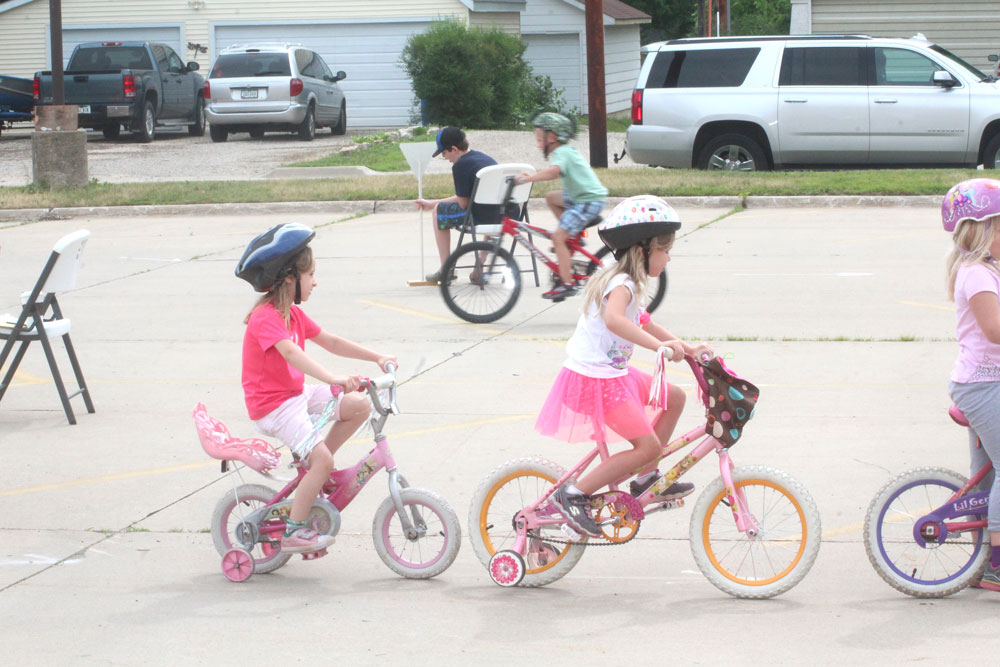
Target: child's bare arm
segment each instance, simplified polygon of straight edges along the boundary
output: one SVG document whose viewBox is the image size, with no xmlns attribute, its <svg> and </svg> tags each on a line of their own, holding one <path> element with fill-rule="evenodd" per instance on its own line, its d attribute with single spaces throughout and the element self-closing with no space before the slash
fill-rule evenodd
<svg viewBox="0 0 1000 667">
<path fill-rule="evenodd" d="M 557 178 L 561 175 L 561 170 L 559 166 L 555 165 L 552 165 L 533 174 L 524 173 L 517 175 L 517 183 L 525 183 L 529 182 L 553 180 Z"/>
<path fill-rule="evenodd" d="M 619 285 L 612 290 L 607 296 L 604 319 L 609 330 L 620 337 L 633 343 L 655 351 L 661 344 L 661 340 L 637 325 L 630 318 L 625 315 L 626 308 L 632 297 L 631 291 L 623 285 Z"/>
<path fill-rule="evenodd" d="M 315 361 L 301 349 L 291 339 L 285 339 L 275 343 L 275 348 L 290 365 L 302 372 L 326 384 L 337 384 L 343 386 L 346 391 L 355 391 L 360 385 L 360 376 L 338 375 L 332 373 Z"/>
<path fill-rule="evenodd" d="M 386 363 L 398 364 L 395 356 L 382 354 L 355 343 L 324 330 L 312 340 L 329 352 L 339 356 L 373 362 L 379 365 L 382 370 L 386 370 Z"/>
<path fill-rule="evenodd" d="M 682 346 L 685 355 L 696 356 L 703 351 L 714 354 L 711 347 L 704 343 L 700 343 L 693 345 L 684 341 L 660 325 L 652 321 L 643 326 L 644 330 L 663 341 L 678 341 Z"/>
</svg>

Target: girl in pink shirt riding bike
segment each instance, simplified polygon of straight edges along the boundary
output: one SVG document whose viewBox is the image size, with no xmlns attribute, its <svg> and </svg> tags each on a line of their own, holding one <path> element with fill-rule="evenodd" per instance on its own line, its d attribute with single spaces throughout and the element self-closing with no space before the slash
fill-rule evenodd
<svg viewBox="0 0 1000 667">
<path fill-rule="evenodd" d="M 367 397 L 353 392 L 361 386 L 359 375 L 334 375 L 304 352 L 305 341 L 310 340 L 334 355 L 376 362 L 384 372 L 388 363 L 396 363 L 396 357 L 375 352 L 324 330 L 306 315 L 297 304 L 308 300 L 317 283 L 312 249 L 307 245 L 316 234 L 310 227 L 296 223 L 285 223 L 274 227 L 252 240 L 237 265 L 236 275 L 250 283 L 256 291 L 264 293 L 247 316 L 242 358 L 242 382 L 248 414 L 259 432 L 283 441 L 299 459 L 305 460 L 308 471 L 297 489 L 281 544 L 282 551 L 293 553 L 304 553 L 324 549 L 333 541 L 332 537 L 318 534 L 304 523 L 311 507 L 334 468 L 333 454 L 362 424 L 371 411 Z M 334 423 L 324 439 L 318 433 L 307 439 L 314 426 L 309 415 L 321 414 L 331 401 L 336 401 L 333 416 Z M 319 385 L 304 385 L 305 374 L 323 382 Z"/>
</svg>

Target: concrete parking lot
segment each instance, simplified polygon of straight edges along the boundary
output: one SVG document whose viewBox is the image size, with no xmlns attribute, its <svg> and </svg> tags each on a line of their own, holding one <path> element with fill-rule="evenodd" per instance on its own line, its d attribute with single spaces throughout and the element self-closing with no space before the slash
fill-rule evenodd
<svg viewBox="0 0 1000 667">
<path fill-rule="evenodd" d="M 142 216 L 0 223 L 0 313 L 16 311 L 19 291 L 29 287 L 55 239 L 80 227 L 92 231 L 78 288 L 62 299 L 98 411 L 67 426 L 40 350 L 32 348 L 0 408 L 0 440 L 6 459 L 0 490 L 0 611 L 6 657 L 13 664 L 234 665 L 252 661 L 287 663 L 513 663 L 580 664 L 598 659 L 624 664 L 908 664 L 958 649 L 985 658 L 999 649 L 996 593 L 971 589 L 944 600 L 913 600 L 886 586 L 867 562 L 860 532 L 868 502 L 891 475 L 922 464 L 967 471 L 966 435 L 947 419 L 946 379 L 955 353 L 952 308 L 943 295 L 943 259 L 948 243 L 934 206 L 752 209 L 728 216 L 725 208 L 682 206 L 685 223 L 670 266 L 670 292 L 655 318 L 686 339 L 710 339 L 732 368 L 762 387 L 756 416 L 731 454 L 738 465 L 763 464 L 787 471 L 807 486 L 822 512 L 823 544 L 812 572 L 795 589 L 770 601 L 735 600 L 714 588 L 696 569 L 687 540 L 690 507 L 652 516 L 629 545 L 590 549 L 569 576 L 544 589 L 502 589 L 491 583 L 465 536 L 453 567 L 432 581 L 401 580 L 380 562 L 371 541 L 371 517 L 385 495 L 385 477 L 375 478 L 344 514 L 342 531 L 329 556 L 311 563 L 295 559 L 278 571 L 236 585 L 223 578 L 208 529 L 212 509 L 231 482 L 200 449 L 190 413 L 199 400 L 238 435 L 251 436 L 239 386 L 241 322 L 254 296 L 231 272 L 247 240 L 272 223 L 292 218 L 317 226 L 318 287 L 306 310 L 326 328 L 401 358 L 400 415 L 387 426 L 396 460 L 412 484 L 440 492 L 466 524 L 471 496 L 482 476 L 507 459 L 535 454 L 569 466 L 584 450 L 536 436 L 531 424 L 562 361 L 562 346 L 574 327 L 579 303 L 550 304 L 529 286 L 511 315 L 492 325 L 469 325 L 449 314 L 435 288 L 406 286 L 420 274 L 416 214 L 386 213 L 355 218 L 333 212 L 290 214 L 277 205 L 235 215 Z M 711 457 L 688 474 L 700 490 L 719 474 Z M 369 444 L 353 441 L 338 458 L 343 464 L 361 457 Z M 680 427 L 692 428 L 700 418 L 692 395 Z M 337 370 L 371 373 L 363 364 L 329 360 Z M 686 367 L 674 366 L 672 380 L 693 390 Z M 653 355 L 638 351 L 633 362 L 649 370 Z M 425 239 L 426 263 L 433 265 L 430 238 Z"/>
</svg>

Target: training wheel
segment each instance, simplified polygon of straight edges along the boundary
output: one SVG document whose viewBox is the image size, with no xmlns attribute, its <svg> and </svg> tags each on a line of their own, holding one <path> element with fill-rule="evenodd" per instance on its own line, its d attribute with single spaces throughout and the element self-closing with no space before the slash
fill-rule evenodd
<svg viewBox="0 0 1000 667">
<path fill-rule="evenodd" d="M 255 569 L 255 563 L 249 552 L 240 548 L 233 548 L 226 552 L 222 559 L 222 570 L 227 579 L 237 583 L 245 581 L 251 577 Z"/>
<path fill-rule="evenodd" d="M 307 561 L 317 559 L 327 555 L 328 553 L 327 548 L 317 550 L 303 553 L 302 558 Z"/>
<path fill-rule="evenodd" d="M 490 560 L 488 568 L 490 576 L 495 583 L 504 587 L 510 587 L 518 585 L 523 579 L 525 574 L 525 562 L 522 556 L 513 550 L 504 550 L 495 553 Z"/>
</svg>

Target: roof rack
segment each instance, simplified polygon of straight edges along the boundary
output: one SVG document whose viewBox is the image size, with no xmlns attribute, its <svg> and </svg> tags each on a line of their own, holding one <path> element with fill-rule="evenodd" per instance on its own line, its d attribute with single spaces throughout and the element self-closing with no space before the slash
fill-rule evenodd
<svg viewBox="0 0 1000 667">
<path fill-rule="evenodd" d="M 219 51 L 220 54 L 238 52 L 244 52 L 250 49 L 269 49 L 273 50 L 286 49 L 295 46 L 303 46 L 298 43 L 260 42 L 254 43 L 236 44 L 228 46 Z"/>
<path fill-rule="evenodd" d="M 858 35 L 797 35 L 775 36 L 748 36 L 693 38 L 683 38 L 665 41 L 651 46 L 660 46 L 670 44 L 728 43 L 734 43 L 754 41 L 819 41 L 842 40 L 869 40 L 873 38 L 868 35 L 856 34 Z"/>
</svg>

